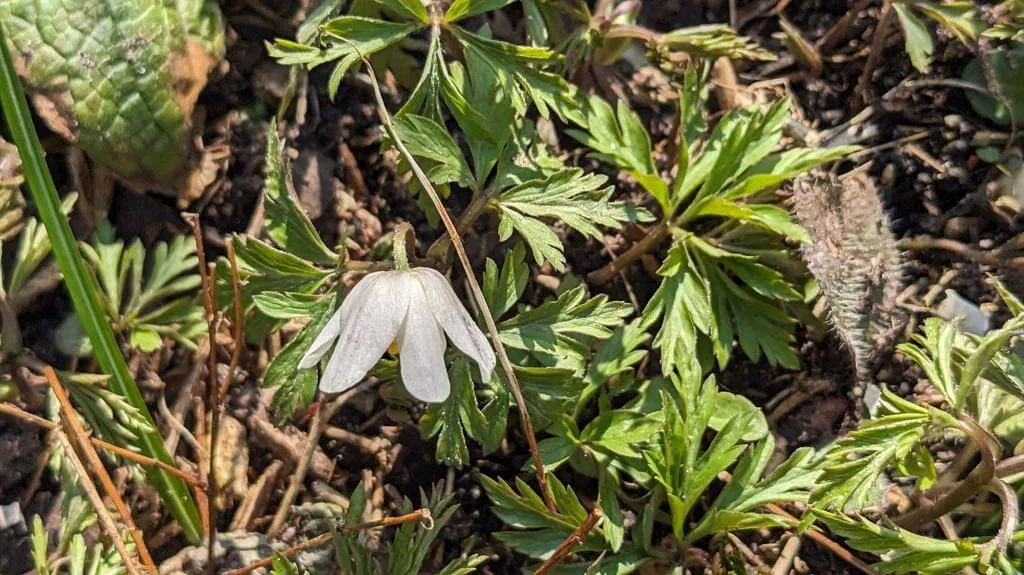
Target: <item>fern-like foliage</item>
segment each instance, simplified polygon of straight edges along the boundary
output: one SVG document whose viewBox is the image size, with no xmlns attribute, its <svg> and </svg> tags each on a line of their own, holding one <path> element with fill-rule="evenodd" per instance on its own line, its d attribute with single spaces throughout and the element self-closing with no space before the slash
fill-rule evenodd
<svg viewBox="0 0 1024 575">
<path fill-rule="evenodd" d="M 102 305 L 116 332 L 125 335 L 130 346 L 146 352 L 160 348 L 165 336 L 190 349 L 196 349 L 198 340 L 206 334 L 205 318 L 195 296 L 200 280 L 197 268 L 198 261 L 193 238 L 179 235 L 169 243 L 159 242 L 147 252 L 139 239 L 127 244 L 114 236 L 114 230 L 107 222 L 100 226 L 92 243 L 80 243 L 83 256 L 98 280 Z M 76 316 L 70 315 L 58 330 L 58 345 L 69 354 L 89 353 L 90 348 Z"/>
<path fill-rule="evenodd" d="M 794 183 L 791 204 L 798 221 L 810 235 L 811 241 L 802 246 L 801 252 L 818 284 L 828 306 L 831 320 L 836 332 L 852 353 L 856 372 L 861 381 L 869 376 L 870 360 L 881 342 L 892 335 L 895 328 L 895 300 L 902 287 L 902 260 L 890 223 L 875 188 L 866 177 L 855 176 L 842 181 L 832 175 L 815 175 L 801 178 Z"/>
</svg>

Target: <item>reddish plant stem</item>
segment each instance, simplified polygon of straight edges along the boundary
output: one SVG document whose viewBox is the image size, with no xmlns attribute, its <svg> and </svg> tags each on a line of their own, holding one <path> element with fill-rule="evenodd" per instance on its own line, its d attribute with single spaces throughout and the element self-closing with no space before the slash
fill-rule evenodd
<svg viewBox="0 0 1024 575">
<path fill-rule="evenodd" d="M 395 517 L 389 517 L 378 520 L 342 527 L 339 532 L 352 532 L 380 527 L 392 526 L 415 521 L 429 521 L 427 529 L 433 529 L 433 521 L 429 509 L 422 508 L 407 514 Z M 302 551 L 321 545 L 331 540 L 335 533 L 327 532 L 300 543 L 280 552 L 280 555 L 290 559 Z M 268 557 L 238 569 L 227 572 L 223 575 L 246 575 L 258 569 L 272 566 L 273 557 Z"/>
<path fill-rule="evenodd" d="M 233 346 L 231 359 L 225 380 L 220 385 L 219 393 L 221 401 L 225 398 L 232 384 L 240 362 L 241 353 L 245 343 L 245 314 L 241 290 L 241 282 L 234 247 L 234 239 L 229 239 L 226 243 L 227 258 L 230 266 L 230 274 L 233 292 L 234 317 L 232 321 L 233 333 Z"/>
<path fill-rule="evenodd" d="M 215 575 L 215 560 L 217 480 L 215 474 L 215 463 L 220 410 L 220 386 L 217 381 L 217 368 L 216 337 L 219 325 L 219 317 L 216 307 L 216 286 L 207 265 L 198 214 L 187 214 L 185 219 L 191 226 L 196 246 L 206 319 L 208 326 L 208 339 L 210 343 L 210 351 L 207 357 L 208 365 L 207 397 L 205 407 L 210 424 L 207 436 L 209 440 L 207 463 L 207 540 L 207 575 Z"/>
<path fill-rule="evenodd" d="M 895 524 L 907 530 L 914 530 L 951 512 L 976 494 L 992 480 L 995 472 L 994 453 L 986 431 L 971 419 L 965 417 L 959 424 L 959 428 L 975 441 L 981 453 L 981 460 L 968 476 L 954 488 L 933 501 L 927 501 L 921 506 L 894 519 Z"/>
<path fill-rule="evenodd" d="M 535 571 L 535 575 L 545 575 L 560 562 L 577 546 L 583 542 L 586 536 L 603 516 L 603 512 L 600 507 L 595 507 L 581 524 L 562 542 L 551 556 Z"/>
</svg>

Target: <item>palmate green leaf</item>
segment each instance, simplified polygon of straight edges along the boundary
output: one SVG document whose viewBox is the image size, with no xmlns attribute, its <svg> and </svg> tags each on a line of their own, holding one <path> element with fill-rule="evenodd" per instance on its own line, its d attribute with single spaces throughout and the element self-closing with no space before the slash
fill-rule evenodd
<svg viewBox="0 0 1024 575">
<path fill-rule="evenodd" d="M 853 518 L 840 513 L 814 510 L 815 516 L 825 523 L 831 531 L 844 538 L 847 543 L 855 549 L 885 557 L 882 561 L 871 566 L 879 572 L 899 574 L 912 572 L 930 574 L 960 573 L 965 567 L 976 566 L 979 562 L 979 549 L 967 539 L 942 540 L 916 534 L 895 526 L 887 527 L 870 522 L 863 518 Z"/>
<path fill-rule="evenodd" d="M 408 114 L 418 114 L 429 118 L 440 124 L 444 121 L 441 110 L 442 101 L 469 139 L 492 143 L 496 143 L 500 139 L 492 133 L 489 121 L 468 101 L 464 92 L 465 85 L 460 86 L 457 78 L 451 73 L 443 56 L 439 33 L 432 33 L 421 76 L 409 98 L 396 115 L 396 119 Z"/>
<path fill-rule="evenodd" d="M 843 510 L 862 507 L 869 503 L 870 498 L 881 475 L 892 466 L 904 461 L 920 443 L 934 419 L 933 411 L 903 399 L 887 390 L 883 390 L 877 417 L 864 422 L 834 445 L 825 455 L 820 478 L 810 500 L 817 508 Z"/>
<path fill-rule="evenodd" d="M 324 245 L 309 218 L 291 197 L 288 184 L 289 172 L 282 159 L 282 146 L 275 126 L 271 125 L 267 131 L 267 152 L 266 157 L 267 171 L 263 201 L 266 217 L 264 227 L 275 244 L 283 250 L 308 261 L 326 265 L 337 265 L 338 256 Z"/>
<path fill-rule="evenodd" d="M 698 333 L 712 336 L 714 319 L 707 281 L 697 268 L 690 255 L 686 240 L 675 243 L 669 251 L 658 273 L 665 278 L 643 311 L 642 317 L 644 326 L 653 325 L 659 318 L 663 318 L 661 326 L 652 345 L 661 352 L 662 373 L 671 373 L 673 369 L 696 355 Z"/>
<path fill-rule="evenodd" d="M 571 357 L 582 360 L 593 341 L 606 339 L 612 335 L 612 329 L 622 324 L 625 317 L 632 313 L 632 306 L 625 302 L 611 301 L 604 294 L 588 299 L 583 285 L 562 294 L 557 300 L 549 301 L 534 309 L 523 312 L 499 325 L 499 331 L 503 344 L 511 348 L 526 351 L 536 356 Z"/>
<path fill-rule="evenodd" d="M 554 514 L 547 509 L 542 498 L 530 486 L 520 479 L 516 479 L 514 488 L 502 479 L 495 480 L 481 475 L 481 480 L 488 495 L 494 505 L 493 510 L 505 523 L 520 531 L 504 531 L 493 534 L 499 540 L 520 552 L 537 559 L 545 559 L 550 556 L 564 539 L 587 518 L 587 512 L 571 488 L 562 484 L 555 475 L 549 475 L 548 482 L 558 513 Z M 589 532 L 580 546 L 573 549 L 578 552 L 601 550 L 606 547 L 601 525 Z"/>
<path fill-rule="evenodd" d="M 191 238 L 180 235 L 169 243 L 159 242 L 147 253 L 138 239 L 125 248 L 125 241 L 115 239 L 113 228 L 105 221 L 99 228 L 93 244 L 81 243 L 82 254 L 95 274 L 101 289 L 101 301 L 112 326 L 127 337 L 129 345 L 146 352 L 153 351 L 162 345 L 164 335 L 191 349 L 196 349 L 196 341 L 205 336 L 205 320 L 194 294 L 200 283 L 194 244 Z M 58 341 L 63 351 L 90 352 L 75 314 L 66 318 L 59 330 L 62 336 Z"/>
<path fill-rule="evenodd" d="M 806 502 L 819 474 L 813 460 L 813 450 L 804 447 L 798 450 L 766 477 L 761 477 L 774 452 L 775 444 L 773 436 L 769 434 L 744 454 L 735 467 L 732 478 L 715 500 L 698 525 L 687 537 L 693 541 L 710 534 L 737 530 L 784 526 L 791 522 L 782 517 L 758 510 L 764 504 L 775 503 Z"/>
<path fill-rule="evenodd" d="M 501 216 L 499 227 L 499 238 L 506 241 L 514 231 L 518 232 L 530 246 L 537 264 L 549 261 L 559 271 L 564 270 L 565 259 L 561 242 L 549 226 L 538 218 L 555 218 L 587 237 L 601 238 L 600 226 L 617 229 L 626 221 L 650 221 L 650 215 L 646 210 L 626 202 L 608 202 L 612 188 L 601 188 L 607 180 L 604 175 L 585 174 L 580 168 L 562 170 L 544 180 L 532 180 L 502 192 L 498 198 L 497 207 Z"/>
<path fill-rule="evenodd" d="M 641 317 L 625 325 L 618 327 L 609 338 L 599 344 L 593 356 L 584 379 L 584 388 L 577 396 L 574 413 L 578 416 L 594 395 L 604 386 L 610 386 L 617 377 L 626 373 L 635 365 L 640 363 L 647 355 L 647 350 L 640 348 L 651 339 Z M 618 393 L 621 388 L 615 387 L 611 392 Z"/>
<path fill-rule="evenodd" d="M 317 368 L 298 369 L 299 362 L 313 341 L 323 329 L 337 308 L 337 295 L 333 292 L 319 298 L 315 305 L 310 307 L 310 320 L 285 347 L 281 349 L 268 366 L 261 383 L 262 387 L 268 388 L 278 386 L 270 406 L 276 424 L 280 425 L 292 417 L 296 410 L 307 407 L 314 397 L 317 386 Z"/>
<path fill-rule="evenodd" d="M 892 2 L 892 8 L 896 11 L 904 36 L 906 52 L 909 56 L 914 67 L 921 73 L 928 73 L 935 47 L 934 40 L 930 32 L 923 22 L 914 14 L 909 6 L 903 2 Z"/>
<path fill-rule="evenodd" d="M 323 299 L 319 296 L 311 294 L 278 292 L 269 291 L 254 295 L 253 299 L 256 307 L 259 311 L 271 318 L 284 320 L 302 317 L 311 317 Z"/>
<path fill-rule="evenodd" d="M 497 448 L 504 435 L 509 405 L 507 393 L 497 394 L 482 410 L 478 405 L 472 379 L 470 362 L 459 354 L 448 369 L 452 392 L 444 402 L 431 405 L 421 419 L 421 426 L 424 437 L 429 438 L 437 436 L 437 459 L 455 467 L 460 468 L 470 463 L 465 434 L 481 443 L 485 455 Z"/>
<path fill-rule="evenodd" d="M 422 28 L 422 23 L 396 23 L 356 16 L 343 16 L 329 21 L 320 27 L 325 40 L 329 45 L 333 60 L 338 60 L 328 82 L 328 96 L 333 101 L 343 77 L 349 68 L 363 57 L 367 57 L 401 41 L 413 32 Z M 412 0 L 417 5 L 422 8 L 418 1 Z"/>
<path fill-rule="evenodd" d="M 522 103 L 528 96 L 543 117 L 549 117 L 549 111 L 554 111 L 563 121 L 571 121 L 579 125 L 585 125 L 586 120 L 579 108 L 577 89 L 557 74 L 541 70 L 536 67 L 558 63 L 559 57 L 545 48 L 520 46 L 486 38 L 457 27 L 449 29 L 467 52 L 487 63 L 501 79 L 501 86 Z M 520 107 L 520 113 L 525 112 L 524 107 Z"/>
<path fill-rule="evenodd" d="M 332 274 L 332 270 L 322 270 L 295 256 L 254 238 L 246 236 L 234 236 L 233 240 L 242 288 L 242 300 L 247 313 L 255 309 L 254 298 L 259 294 L 270 292 L 300 294 L 310 294 L 322 285 Z M 227 309 L 233 305 L 233 289 L 229 262 L 222 258 L 217 263 L 216 274 L 218 305 L 221 309 Z M 246 323 L 246 336 L 249 341 L 257 341 L 281 321 L 267 316 L 259 312 L 248 317 Z"/>
<path fill-rule="evenodd" d="M 374 0 L 383 7 L 395 13 L 409 19 L 415 20 L 423 24 L 428 24 L 430 19 L 428 14 L 426 8 L 420 0 Z"/>
<path fill-rule="evenodd" d="M 790 344 L 793 340 L 793 328 L 795 321 L 778 304 L 782 302 L 799 300 L 799 295 L 778 272 L 759 263 L 753 258 L 720 250 L 701 240 L 691 237 L 694 255 L 701 273 L 708 283 L 714 321 L 712 345 L 714 355 L 720 367 L 724 367 L 729 361 L 733 339 L 737 338 L 743 351 L 751 360 L 758 361 L 764 357 L 772 364 L 796 370 L 799 364 Z M 745 283 L 740 284 L 733 277 L 733 273 Z"/>
<path fill-rule="evenodd" d="M 582 387 L 582 383 L 579 378 L 579 369 L 564 367 L 540 367 L 521 365 L 514 365 L 514 371 L 521 387 L 526 405 L 534 424 L 535 430 L 542 431 L 563 416 Z M 502 390 L 507 393 L 510 385 L 502 373 L 498 373 L 498 379 L 502 384 Z M 573 364 L 573 359 L 560 361 L 561 364 Z M 502 418 L 496 425 L 504 425 Z M 516 355 L 514 349 L 512 355 Z"/>
<path fill-rule="evenodd" d="M 485 181 L 511 140 L 517 125 L 516 111 L 510 95 L 502 88 L 499 77 L 491 67 L 478 58 L 467 58 L 465 68 L 458 62 L 451 62 L 451 77 L 457 91 L 464 95 L 471 108 L 487 119 L 487 130 L 493 137 L 493 142 L 487 139 L 471 137 L 466 140 L 473 159 L 473 169 L 479 182 Z"/>
<path fill-rule="evenodd" d="M 693 361 L 682 367 L 679 375 L 672 374 L 675 394 L 662 390 L 662 427 L 654 442 L 644 448 L 642 453 L 649 471 L 663 490 L 670 509 L 672 531 L 676 538 L 684 539 L 684 526 L 691 511 L 720 473 L 731 467 L 747 447 L 741 440 L 746 430 L 745 422 L 735 418 L 724 424 L 705 449 L 703 443 L 715 405 L 717 390 L 713 376 L 702 381 L 699 366 Z M 693 537 L 702 537 L 708 533 L 695 532 Z"/>
<path fill-rule="evenodd" d="M 475 180 L 455 141 L 442 125 L 429 118 L 412 114 L 406 114 L 394 119 L 394 125 L 400 139 L 417 159 L 427 160 L 423 165 L 431 182 L 438 185 L 454 182 L 466 188 Z"/>
<path fill-rule="evenodd" d="M 512 250 L 507 253 L 499 273 L 496 263 L 490 258 L 486 259 L 482 288 L 483 294 L 493 318 L 497 320 L 513 307 L 522 295 L 529 279 L 529 269 L 525 261 L 526 252 L 523 243 L 516 243 Z"/>
<path fill-rule="evenodd" d="M 570 129 L 565 132 L 593 150 L 590 156 L 613 165 L 627 171 L 664 206 L 666 206 L 668 193 L 667 185 L 658 174 L 652 158 L 650 138 L 638 115 L 632 111 L 624 101 L 619 101 L 615 110 L 601 97 L 594 95 L 589 98 L 584 109 L 587 120 L 587 130 Z"/>
</svg>

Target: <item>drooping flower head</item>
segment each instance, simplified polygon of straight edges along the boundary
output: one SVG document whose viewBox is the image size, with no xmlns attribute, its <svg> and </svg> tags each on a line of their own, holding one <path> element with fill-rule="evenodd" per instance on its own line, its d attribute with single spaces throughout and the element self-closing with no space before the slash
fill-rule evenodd
<svg viewBox="0 0 1024 575">
<path fill-rule="evenodd" d="M 329 393 L 341 392 L 359 383 L 393 343 L 397 341 L 401 379 L 411 395 L 424 402 L 441 402 L 449 396 L 450 386 L 444 355 L 447 347 L 446 335 L 456 347 L 477 363 L 484 381 L 489 380 L 496 362 L 495 355 L 487 339 L 459 300 L 447 279 L 439 271 L 426 267 L 409 268 L 405 254 L 404 241 L 400 242 L 396 231 L 395 270 L 375 272 L 367 275 L 354 287 L 300 361 L 299 368 L 315 366 L 337 339 L 337 344 L 320 381 L 320 389 Z"/>
</svg>

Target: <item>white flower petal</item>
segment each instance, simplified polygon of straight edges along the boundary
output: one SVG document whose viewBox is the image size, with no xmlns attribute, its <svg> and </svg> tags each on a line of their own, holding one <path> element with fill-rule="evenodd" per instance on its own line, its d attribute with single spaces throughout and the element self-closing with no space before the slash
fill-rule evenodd
<svg viewBox="0 0 1024 575">
<path fill-rule="evenodd" d="M 343 325 L 338 337 L 338 344 L 320 382 L 320 389 L 328 393 L 336 393 L 350 388 L 360 382 L 381 357 L 400 331 L 410 302 L 410 297 L 420 289 L 416 281 L 406 272 L 389 271 L 378 277 L 368 288 L 366 295 L 353 304 L 353 308 Z"/>
<path fill-rule="evenodd" d="M 359 301 L 372 291 L 372 287 L 380 278 L 379 274 L 384 272 L 376 272 L 367 275 L 350 291 L 339 308 L 332 316 L 321 332 L 317 336 L 300 361 L 298 368 L 303 369 L 315 366 L 321 359 L 341 332 L 342 326 L 353 309 L 363 303 Z"/>
<path fill-rule="evenodd" d="M 403 383 L 412 396 L 422 401 L 435 403 L 443 401 L 449 396 L 450 384 L 444 358 L 447 343 L 442 329 L 429 309 L 424 294 L 411 300 L 404 324 L 398 338 L 400 343 L 399 361 Z"/>
<path fill-rule="evenodd" d="M 496 362 L 495 355 L 490 343 L 456 295 L 448 280 L 439 271 L 426 267 L 418 267 L 413 270 L 423 286 L 429 308 L 453 344 L 461 351 L 476 362 L 480 369 L 483 381 L 489 381 Z"/>
</svg>

